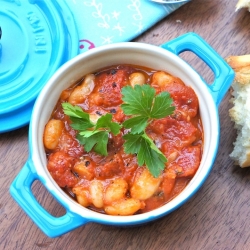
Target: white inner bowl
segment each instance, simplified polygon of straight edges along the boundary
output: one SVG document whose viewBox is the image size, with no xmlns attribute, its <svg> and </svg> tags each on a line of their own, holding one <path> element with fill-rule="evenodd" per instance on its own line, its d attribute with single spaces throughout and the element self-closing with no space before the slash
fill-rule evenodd
<svg viewBox="0 0 250 250">
<path fill-rule="evenodd" d="M 219 137 L 219 121 L 217 108 L 211 95 L 207 87 L 198 74 L 185 62 L 177 56 L 170 52 L 157 46 L 140 43 L 127 42 L 103 46 L 89 51 L 79 55 L 65 64 L 59 69 L 45 86 L 39 96 L 34 107 L 30 127 L 31 125 L 30 136 L 31 158 L 41 181 L 46 187 L 62 204 L 66 209 L 83 217 L 88 220 L 106 224 L 123 225 L 130 225 L 143 223 L 160 217 L 169 213 L 181 205 L 195 193 L 205 180 L 211 169 L 217 152 Z M 83 207 L 67 195 L 56 183 L 51 176 L 47 169 L 47 161 L 43 144 L 43 134 L 44 128 L 49 119 L 62 91 L 74 83 L 86 74 L 94 72 L 104 67 L 119 64 L 130 64 L 144 66 L 158 70 L 162 70 L 180 78 L 185 84 L 192 87 L 198 97 L 201 117 L 203 126 L 204 136 L 203 153 L 201 163 L 199 168 L 195 175 L 185 189 L 176 197 L 165 205 L 152 211 L 142 214 L 127 216 L 111 216 L 95 212 Z"/>
</svg>

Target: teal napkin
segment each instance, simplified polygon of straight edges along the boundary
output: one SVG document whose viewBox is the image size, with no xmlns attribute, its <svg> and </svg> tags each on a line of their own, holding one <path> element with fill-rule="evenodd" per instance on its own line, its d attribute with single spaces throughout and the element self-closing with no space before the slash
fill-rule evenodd
<svg viewBox="0 0 250 250">
<path fill-rule="evenodd" d="M 156 23 L 184 4 L 164 4 L 164 5 L 152 2 L 148 0 L 69 0 L 67 2 L 74 15 L 79 35 L 79 49 L 80 53 L 92 48 L 107 44 L 130 41 L 140 35 L 151 27 Z"/>
</svg>

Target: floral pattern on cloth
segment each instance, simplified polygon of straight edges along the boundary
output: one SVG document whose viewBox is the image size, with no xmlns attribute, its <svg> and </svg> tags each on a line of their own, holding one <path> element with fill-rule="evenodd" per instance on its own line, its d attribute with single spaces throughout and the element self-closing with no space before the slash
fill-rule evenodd
<svg viewBox="0 0 250 250">
<path fill-rule="evenodd" d="M 67 2 L 74 15 L 79 35 L 79 52 L 81 53 L 92 48 L 107 44 L 130 41 L 138 36 L 178 8 L 184 4 L 160 4 L 152 2 L 149 0 L 68 0 Z"/>
</svg>

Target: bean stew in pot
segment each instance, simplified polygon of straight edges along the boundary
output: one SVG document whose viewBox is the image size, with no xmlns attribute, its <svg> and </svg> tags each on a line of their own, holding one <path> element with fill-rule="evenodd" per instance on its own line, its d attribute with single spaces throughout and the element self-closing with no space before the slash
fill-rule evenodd
<svg viewBox="0 0 250 250">
<path fill-rule="evenodd" d="M 203 130 L 200 116 L 198 99 L 193 89 L 183 83 L 181 79 L 166 72 L 130 64 L 110 66 L 84 76 L 78 81 L 62 92 L 49 121 L 45 126 L 43 139 L 48 161 L 47 166 L 48 170 L 55 181 L 65 192 L 83 206 L 95 211 L 111 215 L 130 215 L 148 212 L 165 204 L 178 195 L 188 184 L 195 174 L 200 164 L 203 144 Z"/>
</svg>

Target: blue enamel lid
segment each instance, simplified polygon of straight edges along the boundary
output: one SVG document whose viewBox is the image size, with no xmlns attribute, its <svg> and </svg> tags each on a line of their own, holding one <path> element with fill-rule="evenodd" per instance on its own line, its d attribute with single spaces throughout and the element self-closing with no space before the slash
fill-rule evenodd
<svg viewBox="0 0 250 250">
<path fill-rule="evenodd" d="M 73 16 L 65 0 L 59 0 L 55 1 L 47 0 L 0 0 L 0 25 L 2 32 L 0 43 L 0 133 L 10 131 L 21 127 L 29 123 L 34 102 L 40 91 L 54 72 L 64 63 L 78 54 L 78 35 Z"/>
</svg>

